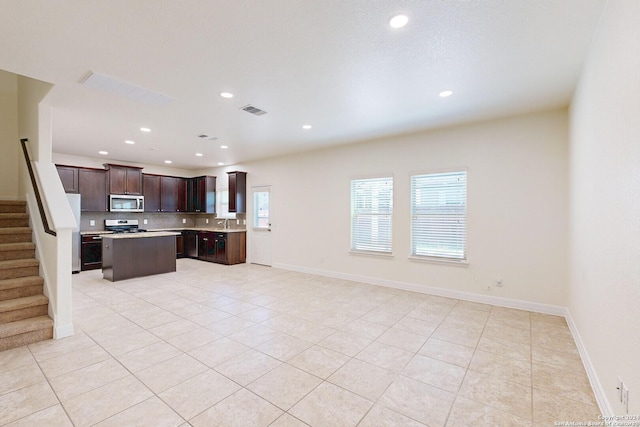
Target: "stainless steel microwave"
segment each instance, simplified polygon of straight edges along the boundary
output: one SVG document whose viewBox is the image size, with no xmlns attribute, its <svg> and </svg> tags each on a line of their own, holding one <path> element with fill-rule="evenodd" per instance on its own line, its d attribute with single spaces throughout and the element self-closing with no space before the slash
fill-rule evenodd
<svg viewBox="0 0 640 427">
<path fill-rule="evenodd" d="M 109 195 L 109 207 L 111 212 L 144 212 L 144 196 L 126 195 Z"/>
</svg>

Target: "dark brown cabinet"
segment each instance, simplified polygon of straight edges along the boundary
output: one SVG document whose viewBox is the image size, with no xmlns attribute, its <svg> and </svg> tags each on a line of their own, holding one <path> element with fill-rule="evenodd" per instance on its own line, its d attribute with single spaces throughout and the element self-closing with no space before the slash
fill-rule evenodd
<svg viewBox="0 0 640 427">
<path fill-rule="evenodd" d="M 56 165 L 57 170 L 64 189 L 65 193 L 78 193 L 79 189 L 78 184 L 79 184 L 78 177 L 78 168 L 69 166 Z"/>
<path fill-rule="evenodd" d="M 160 176 L 160 208 L 162 212 L 186 212 L 186 194 L 187 180 L 183 178 L 164 176 Z"/>
<path fill-rule="evenodd" d="M 81 270 L 83 271 L 103 268 L 102 267 L 102 235 L 83 235 L 81 241 Z"/>
<path fill-rule="evenodd" d="M 167 176 L 143 174 L 143 193 L 145 200 L 145 212 L 187 212 L 187 179 L 183 178 Z"/>
<path fill-rule="evenodd" d="M 184 257 L 194 258 L 198 258 L 198 245 L 197 241 L 198 237 L 198 232 L 196 231 L 185 230 L 182 233 L 184 245 L 183 254 Z"/>
<path fill-rule="evenodd" d="M 227 172 L 228 176 L 229 192 L 229 207 L 228 209 L 230 213 L 246 213 L 246 172 L 232 171 L 234 172 Z"/>
<path fill-rule="evenodd" d="M 230 265 L 235 264 L 246 262 L 246 232 L 232 232 L 228 233 L 212 232 L 205 233 L 198 233 L 198 259 L 206 261 Z"/>
<path fill-rule="evenodd" d="M 107 165 L 109 176 L 109 193 L 119 195 L 142 195 L 142 175 L 141 168 L 130 167 L 126 166 L 112 165 Z"/>
<path fill-rule="evenodd" d="M 176 258 L 180 258 L 184 257 L 184 238 L 182 234 L 176 236 Z"/>
<path fill-rule="evenodd" d="M 216 177 L 206 176 L 198 177 L 187 179 L 187 212 L 206 213 L 215 213 L 215 203 L 216 181 Z"/>
<path fill-rule="evenodd" d="M 109 194 L 124 195 L 141 195 L 143 187 L 142 180 L 142 169 L 134 167 L 107 164 L 109 179 Z"/>
<path fill-rule="evenodd" d="M 160 212 L 161 207 L 160 200 L 160 176 L 156 175 L 143 174 L 143 185 L 144 207 L 145 212 Z"/>
<path fill-rule="evenodd" d="M 107 170 L 78 168 L 78 187 L 81 198 L 81 210 L 86 211 L 103 212 L 108 211 L 107 196 Z"/>
</svg>

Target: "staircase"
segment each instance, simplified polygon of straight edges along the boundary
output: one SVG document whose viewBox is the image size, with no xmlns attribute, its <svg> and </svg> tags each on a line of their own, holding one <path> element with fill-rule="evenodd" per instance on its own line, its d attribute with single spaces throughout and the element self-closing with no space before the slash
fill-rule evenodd
<svg viewBox="0 0 640 427">
<path fill-rule="evenodd" d="M 53 322 L 48 315 L 48 298 L 43 295 L 43 280 L 39 275 L 39 261 L 35 259 L 35 246 L 32 242 L 32 232 L 29 226 L 29 218 L 26 212 L 26 201 L 0 201 L 0 351 L 52 338 L 53 334 Z"/>
</svg>

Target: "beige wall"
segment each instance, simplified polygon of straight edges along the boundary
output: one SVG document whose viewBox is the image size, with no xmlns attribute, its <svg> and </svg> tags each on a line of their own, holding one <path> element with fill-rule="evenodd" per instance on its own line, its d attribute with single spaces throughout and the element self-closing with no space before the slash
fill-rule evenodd
<svg viewBox="0 0 640 427">
<path fill-rule="evenodd" d="M 205 171 L 218 177 L 226 185 L 226 170 L 243 170 L 248 172 L 248 186 L 273 185 L 273 265 L 306 271 L 342 275 L 381 284 L 406 285 L 418 289 L 435 288 L 484 296 L 500 297 L 558 306 L 566 306 L 567 254 L 567 163 L 568 117 L 565 109 L 391 138 Z M 410 242 L 409 215 L 409 177 L 412 172 L 427 172 L 456 167 L 468 167 L 468 266 L 464 267 L 412 261 L 408 259 Z M 389 173 L 394 175 L 393 258 L 368 257 L 350 254 L 350 181 L 353 177 Z M 502 278 L 504 285 L 501 289 L 494 285 L 497 278 Z M 249 230 L 249 254 L 251 243 L 251 230 Z"/>
<path fill-rule="evenodd" d="M 18 177 L 19 175 L 19 162 L 23 161 L 21 156 L 18 132 L 18 80 L 15 74 L 0 70 L 0 153 L 0 199 L 11 199 L 24 198 L 24 194 L 19 193 Z"/>
<path fill-rule="evenodd" d="M 570 174 L 570 272 L 568 305 L 613 413 L 624 414 L 623 409 L 617 398 L 616 379 L 620 375 L 630 390 L 629 414 L 640 414 L 640 317 L 637 313 L 640 306 L 640 47 L 640 1 L 610 0 L 604 14 L 572 104 L 571 115 Z"/>
</svg>

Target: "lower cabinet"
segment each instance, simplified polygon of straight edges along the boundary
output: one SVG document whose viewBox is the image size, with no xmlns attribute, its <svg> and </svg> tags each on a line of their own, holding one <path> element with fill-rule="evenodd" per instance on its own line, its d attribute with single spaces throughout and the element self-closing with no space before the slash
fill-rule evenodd
<svg viewBox="0 0 640 427">
<path fill-rule="evenodd" d="M 192 231 L 187 230 L 182 232 L 183 242 L 184 247 L 183 250 L 183 256 L 190 258 L 198 258 L 198 232 Z"/>
<path fill-rule="evenodd" d="M 229 265 L 233 264 L 244 263 L 246 260 L 246 232 L 233 232 L 229 233 L 223 232 L 202 232 L 197 234 L 198 247 L 197 258 L 201 260 Z"/>
</svg>

